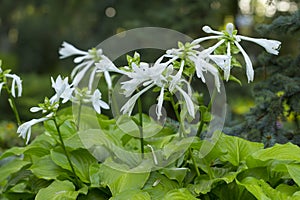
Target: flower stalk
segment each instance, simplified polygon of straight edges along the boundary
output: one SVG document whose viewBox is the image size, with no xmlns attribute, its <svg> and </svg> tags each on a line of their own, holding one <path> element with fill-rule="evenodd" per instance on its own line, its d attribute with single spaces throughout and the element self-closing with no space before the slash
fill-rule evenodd
<svg viewBox="0 0 300 200">
<path fill-rule="evenodd" d="M 80 186 L 80 182 L 77 175 L 76 174 L 74 167 L 71 161 L 70 156 L 67 150 L 66 149 L 63 138 L 62 139 L 62 135 L 60 131 L 59 126 L 55 117 L 53 117 L 53 120 L 59 137 L 60 143 L 66 157 L 70 167 L 75 179 L 75 183 L 78 188 Z"/>
<path fill-rule="evenodd" d="M 8 101 L 13 112 L 15 116 L 18 127 L 19 126 L 21 125 L 21 122 L 19 114 L 15 101 L 13 97 L 7 87 L 7 92 L 9 96 Z"/>
<path fill-rule="evenodd" d="M 140 136 L 141 154 L 143 160 L 144 157 L 144 142 L 143 127 L 143 120 L 142 105 L 141 98 L 138 98 L 138 105 L 139 121 L 139 128 Z"/>
</svg>

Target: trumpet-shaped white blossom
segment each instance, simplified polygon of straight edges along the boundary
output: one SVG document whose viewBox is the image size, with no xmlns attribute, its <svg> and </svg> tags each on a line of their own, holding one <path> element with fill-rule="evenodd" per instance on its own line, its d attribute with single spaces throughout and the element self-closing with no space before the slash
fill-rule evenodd
<svg viewBox="0 0 300 200">
<path fill-rule="evenodd" d="M 63 99 L 62 103 L 66 103 L 68 101 L 72 98 L 72 94 L 74 90 L 71 83 L 71 86 L 68 82 L 68 77 L 67 77 L 64 79 L 62 79 L 60 75 L 56 78 L 55 82 L 52 76 L 51 78 L 52 86 L 56 93 L 54 96 L 52 96 L 50 100 L 52 103 L 57 102 L 58 102 L 61 97 Z"/>
<path fill-rule="evenodd" d="M 139 66 L 137 64 L 133 63 L 132 64 L 132 72 L 127 72 L 126 74 L 131 80 L 120 83 L 122 84 L 121 90 L 122 89 L 124 90 L 123 94 L 127 97 L 131 96 L 141 85 L 145 87 L 134 95 L 125 103 L 121 109 L 121 112 L 126 113 L 130 115 L 138 98 L 144 93 L 151 88 L 155 86 L 155 85 L 160 87 L 163 88 L 166 83 L 166 79 L 163 75 L 164 70 L 167 68 L 170 63 L 171 62 L 164 63 L 160 63 L 160 61 L 164 58 L 162 57 L 155 62 L 153 66 L 151 66 L 147 63 L 145 63 L 141 62 Z M 159 104 L 161 104 L 161 100 L 159 100 Z M 159 112 L 157 116 L 160 116 Z"/>
<path fill-rule="evenodd" d="M 121 112 L 131 114 L 132 111 L 136 102 L 140 96 L 153 87 L 156 86 L 160 87 L 160 92 L 158 98 L 158 102 L 156 108 L 156 112 L 158 120 L 162 115 L 162 106 L 164 98 L 164 93 L 165 89 L 169 89 L 172 94 L 175 90 L 182 94 L 186 103 L 189 114 L 194 118 L 194 105 L 191 99 L 191 90 L 187 93 L 182 89 L 180 87 L 181 83 L 183 83 L 182 74 L 183 70 L 184 62 L 182 63 L 178 72 L 174 75 L 171 74 L 175 72 L 171 63 L 175 60 L 170 60 L 164 63 L 161 62 L 165 55 L 164 55 L 155 62 L 153 66 L 150 66 L 149 64 L 141 62 L 139 66 L 132 62 L 132 72 L 128 72 L 127 76 L 131 78 L 129 81 L 122 82 L 122 87 L 121 87 L 124 91 L 124 95 L 127 97 L 132 96 L 123 106 L 121 109 Z M 140 86 L 144 87 L 142 90 L 137 90 Z M 139 91 L 136 94 L 132 95 L 135 91 Z"/>
<path fill-rule="evenodd" d="M 36 124 L 47 120 L 49 119 L 48 117 L 44 117 L 44 118 L 37 119 L 33 119 L 29 121 L 24 123 L 18 127 L 17 132 L 19 135 L 19 137 L 23 137 L 21 138 L 26 139 L 26 143 L 27 145 L 29 141 L 31 136 L 31 127 Z"/>
<path fill-rule="evenodd" d="M 245 61 L 246 67 L 246 72 L 248 80 L 248 82 L 253 81 L 254 77 L 254 72 L 253 68 L 252 63 L 248 55 L 239 43 L 243 40 L 253 42 L 263 47 L 269 53 L 276 55 L 278 55 L 279 51 L 278 50 L 280 47 L 281 43 L 280 41 L 265 39 L 256 38 L 252 38 L 240 35 L 237 35 L 235 29 L 234 31 L 234 26 L 231 22 L 226 25 L 226 31 L 222 32 L 214 30 L 210 27 L 209 26 L 205 26 L 201 29 L 207 33 L 215 34 L 217 36 L 210 36 L 202 38 L 197 39 L 192 42 L 192 44 L 198 44 L 206 40 L 214 39 L 218 39 L 227 40 L 226 44 L 227 46 L 227 51 L 228 61 L 224 62 L 224 65 L 219 65 L 220 67 L 224 72 L 224 76 L 226 80 L 228 80 L 230 75 L 231 61 L 231 49 L 230 45 L 233 44 L 239 49 L 243 56 Z"/>
<path fill-rule="evenodd" d="M 204 84 L 206 81 L 203 72 L 207 72 L 211 73 L 214 77 L 215 81 L 215 85 L 218 91 L 220 91 L 220 82 L 218 74 L 218 70 L 211 64 L 208 62 L 211 60 L 221 67 L 222 67 L 227 63 L 229 62 L 229 58 L 228 56 L 220 55 L 212 55 L 212 54 L 216 48 L 220 46 L 226 40 L 222 40 L 218 42 L 218 43 L 211 47 L 207 49 L 200 51 L 195 49 L 201 48 L 199 44 L 193 43 L 184 46 L 182 45 L 179 46 L 179 49 L 173 49 L 167 50 L 167 56 L 171 57 L 175 59 L 179 58 L 184 60 L 187 59 L 193 62 L 195 67 L 197 77 L 201 79 Z M 208 39 L 212 39 L 210 38 L 205 38 Z"/>
<path fill-rule="evenodd" d="M 91 98 L 92 104 L 96 112 L 99 114 L 101 113 L 101 108 L 105 109 L 109 109 L 109 105 L 103 101 L 101 99 L 101 93 L 98 89 L 96 90 L 95 90 Z"/>
<path fill-rule="evenodd" d="M 72 45 L 66 42 L 63 42 L 62 47 L 59 51 L 60 57 L 61 59 L 64 58 L 72 56 L 79 56 L 74 59 L 74 63 L 78 63 L 78 65 L 72 70 L 71 77 L 73 80 L 73 86 L 77 86 L 86 74 L 89 73 L 89 82 L 88 86 L 90 90 L 92 89 L 92 85 L 94 81 L 95 75 L 98 73 L 103 73 L 109 89 L 111 89 L 112 85 L 110 76 L 109 71 L 115 71 L 119 73 L 121 72 L 121 71 L 117 69 L 114 65 L 107 57 L 103 55 L 102 49 L 98 49 L 94 48 L 90 49 L 87 51 L 83 51 L 78 49 Z"/>
<path fill-rule="evenodd" d="M 91 68 L 94 67 L 95 63 L 100 61 L 101 59 L 102 54 L 102 50 L 100 49 L 93 48 L 87 51 L 83 51 L 78 49 L 72 45 L 66 42 L 63 42 L 62 46 L 63 47 L 59 49 L 60 59 L 66 58 L 72 56 L 79 56 L 75 58 L 74 59 L 74 63 L 80 63 L 72 70 L 71 77 L 73 81 L 74 86 L 77 86 L 82 79 Z"/>
<path fill-rule="evenodd" d="M 17 95 L 19 98 L 22 94 L 22 81 L 19 76 L 18 76 L 15 74 L 4 74 L 5 77 L 10 78 L 12 79 L 11 88 L 11 95 L 14 97 L 16 97 L 16 87 L 18 91 Z M 3 83 L 2 86 L 4 85 Z"/>
<path fill-rule="evenodd" d="M 121 74 L 124 74 L 124 72 L 116 67 L 112 61 L 107 57 L 104 55 L 102 55 L 102 59 L 99 62 L 95 63 L 95 67 L 92 72 L 90 77 L 89 84 L 89 89 L 93 88 L 92 87 L 93 81 L 94 83 L 94 78 L 96 73 L 103 73 L 104 75 L 105 80 L 109 90 L 113 89 L 112 88 L 112 82 L 109 71 L 110 72 L 113 72 Z"/>
</svg>

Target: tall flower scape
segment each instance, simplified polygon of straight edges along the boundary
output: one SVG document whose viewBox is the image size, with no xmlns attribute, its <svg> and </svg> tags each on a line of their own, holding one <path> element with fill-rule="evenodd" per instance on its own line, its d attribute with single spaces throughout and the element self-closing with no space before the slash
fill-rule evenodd
<svg viewBox="0 0 300 200">
<path fill-rule="evenodd" d="M 213 188 L 213 184 L 223 180 L 228 184 L 232 182 L 244 187 L 255 196 L 254 191 L 248 188 L 247 182 L 239 182 L 234 178 L 242 171 L 248 168 L 245 163 L 231 176 L 226 179 L 220 175 L 219 180 L 212 168 L 212 160 L 201 159 L 199 147 L 205 143 L 200 137 L 207 127 L 212 118 L 209 114 L 213 97 L 208 107 L 203 104 L 198 93 L 193 91 L 191 86 L 192 80 L 198 79 L 205 84 L 207 72 L 213 77 L 215 92 L 220 93 L 221 80 L 240 81 L 231 74 L 231 69 L 244 63 L 248 82 L 254 81 L 254 72 L 251 60 L 241 44 L 242 40 L 256 43 L 261 46 L 270 54 L 278 55 L 281 42 L 275 40 L 251 38 L 237 34 L 233 24 L 229 23 L 224 31 L 217 31 L 208 26 L 203 27 L 204 32 L 212 35 L 196 39 L 186 44 L 178 43 L 178 48 L 169 49 L 153 63 L 145 63 L 137 52 L 132 56 L 127 56 L 128 66 L 117 67 L 105 54 L 101 49 L 92 48 L 87 51 L 81 50 L 64 41 L 59 51 L 61 59 L 73 57 L 76 65 L 69 78 L 60 76 L 55 79 L 51 77 L 52 88 L 56 91 L 52 97 L 46 97 L 43 103 L 31 108 L 30 112 L 42 112 L 41 118 L 31 120 L 20 125 L 17 130 L 18 135 L 25 139 L 27 146 L 1 156 L 6 157 L 11 154 L 18 155 L 25 154 L 25 159 L 16 170 L 25 169 L 31 171 L 32 176 L 43 179 L 44 188 L 41 186 L 35 198 L 39 199 L 64 198 L 73 199 L 97 191 L 102 195 L 116 199 L 149 199 L 156 195 L 163 195 L 157 199 L 172 199 L 172 195 L 182 196 L 186 199 L 194 199 L 209 192 Z M 78 115 L 84 114 L 81 110 L 86 106 L 90 106 L 97 114 L 102 130 L 79 131 L 81 126 L 81 117 L 74 119 L 64 116 L 66 111 L 59 109 L 61 105 L 69 102 L 78 105 Z M 118 127 L 116 119 L 109 119 L 100 113 L 104 110 L 109 110 L 115 106 L 113 93 L 114 85 L 113 77 L 118 76 L 126 77 L 120 84 L 120 92 L 127 100 L 120 107 L 116 107 L 124 120 L 130 119 L 134 122 L 126 125 L 133 127 L 131 134 L 124 133 L 122 128 Z M 3 71 L 0 67 L 0 93 L 4 88 L 10 96 L 11 106 L 20 124 L 20 119 L 13 98 L 21 96 L 22 90 L 21 80 L 16 74 L 10 74 L 9 70 Z M 142 98 L 147 92 L 152 92 L 156 96 L 155 115 L 154 120 L 142 112 Z M 146 135 L 160 125 L 156 122 L 164 116 L 163 105 L 168 103 L 172 108 L 174 117 L 168 116 L 168 120 L 174 121 L 160 128 L 156 136 L 150 137 Z M 51 137 L 41 145 L 42 137 L 38 137 L 31 142 L 31 127 L 40 122 L 44 123 L 46 134 L 44 138 Z M 104 78 L 106 85 L 105 91 L 100 91 L 95 80 L 99 78 Z M 185 122 L 196 120 L 200 113 L 199 120 L 193 124 L 194 132 Z M 44 170 L 53 170 L 46 176 L 38 166 L 45 164 Z M 204 49 L 202 44 L 210 40 L 215 43 L 211 46 Z M 101 95 L 107 91 L 108 101 L 103 100 Z M 245 59 L 240 63 L 237 58 L 238 53 Z M 237 169 L 238 163 L 231 163 L 233 167 L 227 170 Z M 41 157 L 31 146 L 41 150 Z M 219 140 L 224 141 L 230 136 L 221 136 Z M 93 153 L 100 151 L 95 158 L 91 154 L 91 148 Z M 205 187 L 197 186 L 203 182 L 207 182 Z M 78 143 L 78 134 L 84 144 Z M 83 87 L 81 83 L 87 80 L 88 84 Z M 28 151 L 37 154 L 28 160 L 32 155 Z M 125 155 L 124 150 L 133 152 Z M 159 184 L 164 182 L 166 189 Z M 114 174 L 118 178 L 113 178 L 110 174 Z M 206 161 L 211 162 L 211 166 L 207 165 Z M 136 181 L 137 186 L 129 181 Z M 117 168 L 126 171 L 121 173 Z M 179 152 L 181 156 L 173 156 Z M 174 183 L 168 182 L 167 177 Z M 136 134 L 134 127 L 138 127 Z M 220 156 L 220 163 L 224 161 Z M 163 187 L 156 191 L 156 187 Z M 208 183 L 208 179 L 214 180 Z M 6 190 L 11 187 L 7 185 Z M 262 147 L 256 145 L 258 149 Z M 160 172 L 150 172 L 156 170 Z"/>
</svg>

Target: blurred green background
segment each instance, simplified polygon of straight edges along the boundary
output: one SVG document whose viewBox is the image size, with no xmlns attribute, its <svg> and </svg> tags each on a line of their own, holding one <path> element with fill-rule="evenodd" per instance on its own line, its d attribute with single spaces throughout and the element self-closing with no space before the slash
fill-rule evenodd
<svg viewBox="0 0 300 200">
<path fill-rule="evenodd" d="M 258 34 L 256 27 L 260 24 L 269 24 L 276 17 L 282 15 L 288 15 L 299 10 L 299 1 L 285 0 L 169 0 L 162 1 L 158 0 L 147 1 L 133 0 L 88 0 L 84 1 L 78 0 L 30 0 L 22 1 L 0 0 L 0 58 L 3 62 L 3 68 L 10 68 L 23 79 L 24 94 L 21 98 L 17 99 L 17 103 L 20 107 L 21 119 L 25 121 L 35 116 L 29 112 L 29 108 L 43 101 L 44 97 L 53 95 L 50 83 L 50 76 L 56 76 L 57 74 L 68 75 L 74 66 L 71 59 L 59 60 L 58 50 L 62 42 L 66 41 L 82 49 L 87 49 L 95 46 L 107 38 L 117 33 L 134 28 L 149 26 L 168 28 L 181 32 L 195 38 L 205 35 L 201 29 L 203 25 L 209 25 L 216 29 L 223 28 L 226 23 L 234 22 L 240 34 L 256 37 L 264 37 L 276 39 L 283 42 L 280 54 L 288 54 L 295 55 L 299 47 L 294 38 L 272 35 L 263 36 Z M 250 93 L 251 89 L 244 79 L 243 86 L 233 83 L 226 83 L 228 101 L 233 113 L 238 114 L 247 112 L 253 103 Z M 4 92 L 0 95 L 0 121 L 14 121 L 13 117 Z M 259 47 L 252 48 L 253 44 L 243 43 L 255 66 L 257 55 L 264 50 Z M 238 69 L 235 73 L 240 73 L 239 78 L 245 78 L 245 72 Z M 263 74 L 256 74 L 255 80 L 263 79 Z M 3 125 L 11 130 L 15 127 L 6 123 Z"/>
</svg>

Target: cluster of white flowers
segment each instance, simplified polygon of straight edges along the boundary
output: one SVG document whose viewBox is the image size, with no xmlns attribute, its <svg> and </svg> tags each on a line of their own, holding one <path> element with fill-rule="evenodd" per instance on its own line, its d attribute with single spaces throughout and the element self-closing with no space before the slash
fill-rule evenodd
<svg viewBox="0 0 300 200">
<path fill-rule="evenodd" d="M 236 30 L 234 30 L 234 26 L 231 22 L 226 25 L 226 31 L 220 32 L 221 31 L 216 31 L 209 27 L 210 26 L 205 26 L 202 28 L 204 32 L 209 33 L 216 34 L 216 36 L 210 36 L 202 38 L 197 39 L 192 42 L 192 44 L 198 44 L 204 41 L 214 39 L 219 39 L 220 41 L 215 45 L 215 49 L 224 43 L 226 43 L 227 48 L 227 52 L 224 62 L 220 62 L 216 61 L 213 57 L 209 57 L 224 71 L 224 78 L 228 81 L 230 75 L 231 65 L 231 45 L 235 45 L 239 50 L 242 54 L 244 58 L 246 66 L 246 71 L 248 82 L 253 81 L 254 77 L 254 72 L 251 61 L 248 55 L 239 43 L 243 40 L 253 42 L 265 48 L 266 52 L 276 55 L 278 55 L 281 43 L 280 41 L 264 39 L 252 38 L 244 36 L 238 35 Z"/>
<path fill-rule="evenodd" d="M 131 62 L 128 66 L 121 69 L 117 68 L 109 58 L 104 55 L 101 49 L 93 48 L 87 51 L 80 50 L 65 41 L 59 51 L 60 58 L 66 58 L 71 56 L 75 56 L 74 61 L 77 65 L 73 70 L 71 74 L 72 83 L 68 84 L 68 78 L 63 79 L 59 75 L 55 81 L 51 77 L 52 85 L 56 93 L 50 98 L 49 102 L 50 108 L 40 107 L 34 107 L 30 110 L 33 112 L 41 111 L 49 115 L 39 119 L 34 119 L 25 123 L 18 128 L 18 132 L 23 138 L 27 138 L 27 144 L 31 133 L 31 126 L 37 123 L 47 120 L 53 116 L 54 112 L 49 113 L 49 109 L 57 109 L 61 98 L 63 103 L 70 101 L 81 103 L 85 103 L 90 102 L 97 113 L 101 113 L 101 108 L 105 109 L 109 109 L 109 105 L 105 102 L 101 100 L 101 93 L 99 89 L 92 91 L 92 86 L 97 74 L 103 74 L 109 90 L 112 90 L 112 81 L 109 73 L 113 72 L 127 76 L 130 79 L 121 83 L 121 87 L 123 94 L 130 99 L 121 107 L 121 113 L 131 115 L 133 109 L 138 99 L 147 91 L 154 87 L 158 87 L 160 92 L 157 99 L 156 114 L 159 119 L 162 115 L 162 108 L 166 91 L 173 95 L 177 92 L 181 95 L 189 115 L 194 118 L 196 105 L 192 99 L 192 91 L 189 83 L 186 79 L 192 77 L 186 77 L 185 70 L 185 66 L 194 67 L 194 73 L 205 83 L 205 78 L 204 73 L 208 72 L 214 76 L 216 90 L 220 91 L 220 85 L 219 70 L 224 70 L 224 79 L 228 81 L 230 76 L 230 71 L 232 67 L 232 49 L 234 45 L 243 56 L 245 60 L 248 82 L 253 81 L 254 77 L 254 72 L 250 58 L 239 43 L 243 40 L 250 41 L 258 44 L 265 48 L 267 52 L 277 55 L 281 43 L 279 41 L 263 39 L 250 38 L 245 36 L 237 35 L 237 31 L 234 28 L 233 24 L 229 23 L 223 32 L 213 30 L 208 26 L 203 26 L 203 31 L 207 33 L 211 33 L 216 35 L 199 38 L 185 45 L 180 43 L 179 48 L 167 50 L 165 54 L 159 58 L 152 64 L 141 62 Z M 83 78 L 89 72 L 89 83 L 86 91 L 78 89 L 78 85 Z M 216 44 L 206 49 L 200 50 L 200 43 L 213 39 L 219 40 Z M 14 75 L 5 75 L 13 80 L 12 87 L 14 88 L 17 83 L 20 95 L 21 89 L 21 81 Z M 226 52 L 222 55 L 216 54 L 216 50 L 222 45 L 226 45 Z M 13 97 L 16 94 L 12 88 L 12 90 Z M 0 83 L 0 92 L 2 86 Z M 139 57 L 139 54 L 134 55 Z M 191 76 L 195 75 L 192 72 Z"/>
<path fill-rule="evenodd" d="M 44 104 L 40 104 L 39 107 L 33 107 L 29 110 L 32 112 L 36 112 L 43 111 L 41 112 L 47 115 L 38 119 L 33 119 L 29 121 L 24 123 L 18 127 L 17 132 L 21 138 L 26 139 L 26 144 L 28 143 L 31 135 L 31 127 L 36 124 L 50 119 L 55 116 L 55 113 L 59 107 L 60 99 L 62 99 L 61 103 L 65 103 L 69 101 L 76 101 L 77 99 L 74 93 L 75 89 L 72 84 L 68 84 L 68 77 L 62 79 L 60 75 L 55 80 L 51 77 L 52 86 L 56 93 L 50 98 L 51 99 L 46 98 Z M 96 112 L 100 114 L 101 112 L 101 108 L 105 109 L 109 109 L 108 104 L 101 100 L 101 93 L 97 88 L 92 95 L 88 94 L 84 95 L 84 102 L 91 102 Z"/>
<path fill-rule="evenodd" d="M 125 73 L 130 79 L 129 81 L 121 82 L 122 86 L 123 92 L 126 97 L 133 96 L 122 106 L 121 111 L 130 115 L 138 98 L 144 93 L 153 87 L 156 86 L 160 88 L 160 92 L 156 109 L 156 113 L 159 120 L 162 114 L 162 108 L 164 97 L 164 92 L 166 88 L 172 95 L 177 91 L 182 94 L 186 103 L 187 109 L 190 115 L 194 117 L 195 113 L 194 110 L 194 106 L 191 99 L 191 91 L 190 86 L 182 76 L 184 63 L 182 60 L 180 68 L 176 75 L 173 75 L 174 71 L 172 62 L 177 59 L 171 59 L 166 62 L 162 62 L 163 58 L 165 58 L 165 55 L 163 55 L 151 66 L 150 64 L 142 62 L 138 66 L 136 63 L 132 63 L 132 70 Z M 187 83 L 187 92 L 183 90 L 180 86 L 183 83 Z M 140 86 L 145 87 L 132 96 L 132 95 Z"/>
<path fill-rule="evenodd" d="M 72 56 L 79 56 L 74 59 L 74 63 L 79 64 L 71 71 L 71 77 L 73 80 L 72 84 L 76 87 L 87 73 L 90 73 L 89 84 L 88 88 L 91 90 L 92 89 L 92 85 L 94 81 L 95 75 L 98 73 L 103 73 L 107 84 L 110 90 L 112 86 L 111 78 L 109 74 L 110 71 L 115 72 L 122 73 L 122 71 L 117 68 L 110 59 L 103 55 L 102 49 L 98 49 L 94 48 L 90 49 L 87 51 L 83 51 L 78 49 L 72 45 L 66 42 L 62 42 L 62 47 L 59 51 L 60 57 L 61 59 L 66 58 Z"/>
</svg>

